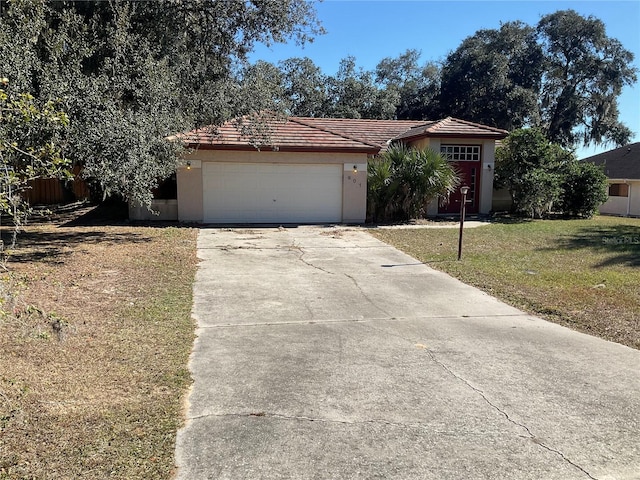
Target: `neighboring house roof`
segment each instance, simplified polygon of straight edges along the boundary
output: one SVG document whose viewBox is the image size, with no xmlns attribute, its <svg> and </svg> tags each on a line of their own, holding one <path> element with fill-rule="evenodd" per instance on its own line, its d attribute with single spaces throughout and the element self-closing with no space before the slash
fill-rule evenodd
<svg viewBox="0 0 640 480">
<path fill-rule="evenodd" d="M 640 141 L 596 155 L 583 159 L 582 161 L 588 162 L 604 166 L 604 171 L 608 178 L 613 179 L 640 179 Z"/>
<path fill-rule="evenodd" d="M 240 122 L 230 121 L 218 127 L 208 127 L 175 136 L 192 147 L 218 149 L 252 149 L 256 148 L 283 151 L 332 151 L 377 153 L 385 150 L 392 141 L 424 137 L 465 137 L 502 139 L 507 135 L 507 131 L 448 117 L 440 121 L 382 120 L 329 118 L 261 116 L 254 120 L 245 118 Z"/>
</svg>

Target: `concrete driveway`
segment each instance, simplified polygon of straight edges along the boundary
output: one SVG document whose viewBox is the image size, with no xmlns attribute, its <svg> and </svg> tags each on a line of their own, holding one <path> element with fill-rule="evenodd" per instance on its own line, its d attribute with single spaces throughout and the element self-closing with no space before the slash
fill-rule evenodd
<svg viewBox="0 0 640 480">
<path fill-rule="evenodd" d="M 196 278 L 194 312 L 199 327 L 190 366 L 194 380 L 185 427 L 179 431 L 177 445 L 178 479 L 545 479 L 640 479 L 640 351 L 571 331 L 525 314 L 424 265 L 358 229 L 305 227 L 286 229 L 202 229 L 197 244 L 202 261 Z"/>
</svg>

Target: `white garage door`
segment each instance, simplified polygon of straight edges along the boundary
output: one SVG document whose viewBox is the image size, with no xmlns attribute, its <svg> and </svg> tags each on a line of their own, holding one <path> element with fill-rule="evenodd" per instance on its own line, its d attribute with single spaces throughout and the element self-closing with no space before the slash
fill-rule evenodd
<svg viewBox="0 0 640 480">
<path fill-rule="evenodd" d="M 203 163 L 203 221 L 209 223 L 319 223 L 340 222 L 342 218 L 342 165 L 317 165 L 253 164 L 227 163 Z"/>
</svg>

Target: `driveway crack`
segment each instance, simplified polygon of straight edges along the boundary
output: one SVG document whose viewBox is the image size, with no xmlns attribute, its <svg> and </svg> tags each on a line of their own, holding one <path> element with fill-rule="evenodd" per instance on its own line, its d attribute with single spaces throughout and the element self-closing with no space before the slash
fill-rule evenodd
<svg viewBox="0 0 640 480">
<path fill-rule="evenodd" d="M 190 420 L 194 420 L 211 417 L 220 417 L 224 418 L 229 417 L 247 418 L 256 417 L 261 417 L 278 419 L 299 421 L 314 422 L 340 424 L 347 424 L 351 425 L 369 423 L 379 423 L 392 425 L 392 423 L 390 422 L 371 420 L 356 422 L 357 421 L 340 420 L 336 420 L 324 418 L 313 417 L 298 415 L 288 415 L 276 413 L 271 413 L 263 411 L 255 411 L 257 412 L 239 413 L 227 413 L 219 414 L 215 413 L 209 414 L 205 414 L 193 417 L 190 417 Z"/>
<path fill-rule="evenodd" d="M 463 383 L 478 394 L 488 405 L 505 417 L 507 421 L 524 430 L 527 435 L 523 438 L 528 438 L 535 443 L 544 449 L 559 456 L 564 461 L 583 473 L 590 479 L 594 480 L 598 480 L 582 467 L 569 459 L 560 451 L 547 445 L 537 438 L 526 425 L 516 421 L 504 410 L 495 404 L 485 395 L 483 391 L 473 385 L 464 378 L 457 374 L 450 368 L 442 362 L 438 360 L 433 352 L 425 348 L 426 352 L 432 361 L 438 365 L 455 378 Z"/>
<path fill-rule="evenodd" d="M 315 323 L 315 315 L 314 311 L 309 304 L 309 302 L 305 300 L 304 303 L 303 302 L 305 308 L 310 316 L 310 321 L 311 323 Z"/>
<path fill-rule="evenodd" d="M 392 315 L 390 314 L 378 305 L 366 294 L 353 276 L 346 273 L 343 274 L 350 279 L 355 286 L 363 297 L 374 307 L 388 318 L 392 318 Z"/>
<path fill-rule="evenodd" d="M 345 273 L 344 275 L 352 281 L 352 282 L 364 298 L 373 306 L 387 317 L 391 317 L 391 315 L 375 303 L 372 300 L 362 289 L 355 278 L 349 274 Z M 299 251 L 298 259 L 306 265 L 331 275 L 335 275 L 335 273 L 318 266 L 310 262 L 304 258 L 306 253 L 304 249 L 299 246 L 294 244 L 289 248 L 294 249 Z"/>
<path fill-rule="evenodd" d="M 212 413 L 189 417 L 189 421 L 207 418 L 250 418 L 254 417 L 258 418 L 262 417 L 270 419 L 276 419 L 306 422 L 313 423 L 313 422 L 330 424 L 351 425 L 355 426 L 360 425 L 373 425 L 388 426 L 406 429 L 428 429 L 431 433 L 445 435 L 458 435 L 459 432 L 451 430 L 435 429 L 421 423 L 408 423 L 396 422 L 380 419 L 352 420 L 340 420 L 300 415 L 288 415 L 277 413 L 261 411 L 241 413 Z M 471 432 L 472 434 L 481 436 L 489 434 L 486 432 Z"/>
<path fill-rule="evenodd" d="M 367 323 L 370 328 L 401 339 L 411 342 L 425 350 L 431 361 L 440 367 L 456 379 L 464 384 L 479 395 L 483 399 L 485 403 L 498 412 L 510 423 L 524 430 L 527 433 L 522 438 L 527 438 L 544 449 L 559 456 L 562 460 L 575 468 L 592 480 L 599 480 L 588 472 L 588 471 L 565 456 L 563 452 L 547 445 L 534 435 L 529 428 L 525 425 L 512 419 L 509 414 L 491 401 L 482 390 L 472 385 L 468 380 L 457 374 L 449 367 L 437 358 L 433 351 L 429 350 L 425 345 L 418 344 L 407 338 L 401 335 L 381 330 Z"/>
<path fill-rule="evenodd" d="M 298 259 L 306 265 L 331 275 L 334 275 L 334 272 L 329 271 L 310 262 L 305 259 L 304 257 L 306 253 L 301 247 L 298 247 L 294 245 L 292 248 L 297 249 L 300 253 L 298 257 Z"/>
</svg>

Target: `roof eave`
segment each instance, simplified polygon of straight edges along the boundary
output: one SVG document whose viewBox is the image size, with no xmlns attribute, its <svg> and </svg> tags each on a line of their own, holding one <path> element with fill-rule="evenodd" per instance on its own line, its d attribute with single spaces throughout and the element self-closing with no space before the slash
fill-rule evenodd
<svg viewBox="0 0 640 480">
<path fill-rule="evenodd" d="M 296 152 L 319 153 L 359 153 L 374 154 L 379 152 L 380 147 L 318 147 L 296 146 L 283 146 L 263 145 L 259 146 L 245 145 L 231 145 L 219 144 L 197 143 L 185 143 L 185 147 L 194 149 L 205 150 L 236 151 L 250 151 L 273 152 Z"/>
<path fill-rule="evenodd" d="M 446 138 L 469 139 L 487 139 L 500 140 L 505 138 L 509 135 L 507 134 L 490 133 L 484 134 L 472 134 L 468 135 L 447 133 L 423 133 L 410 136 L 402 136 L 394 138 L 393 141 L 410 141 L 422 138 Z"/>
</svg>

